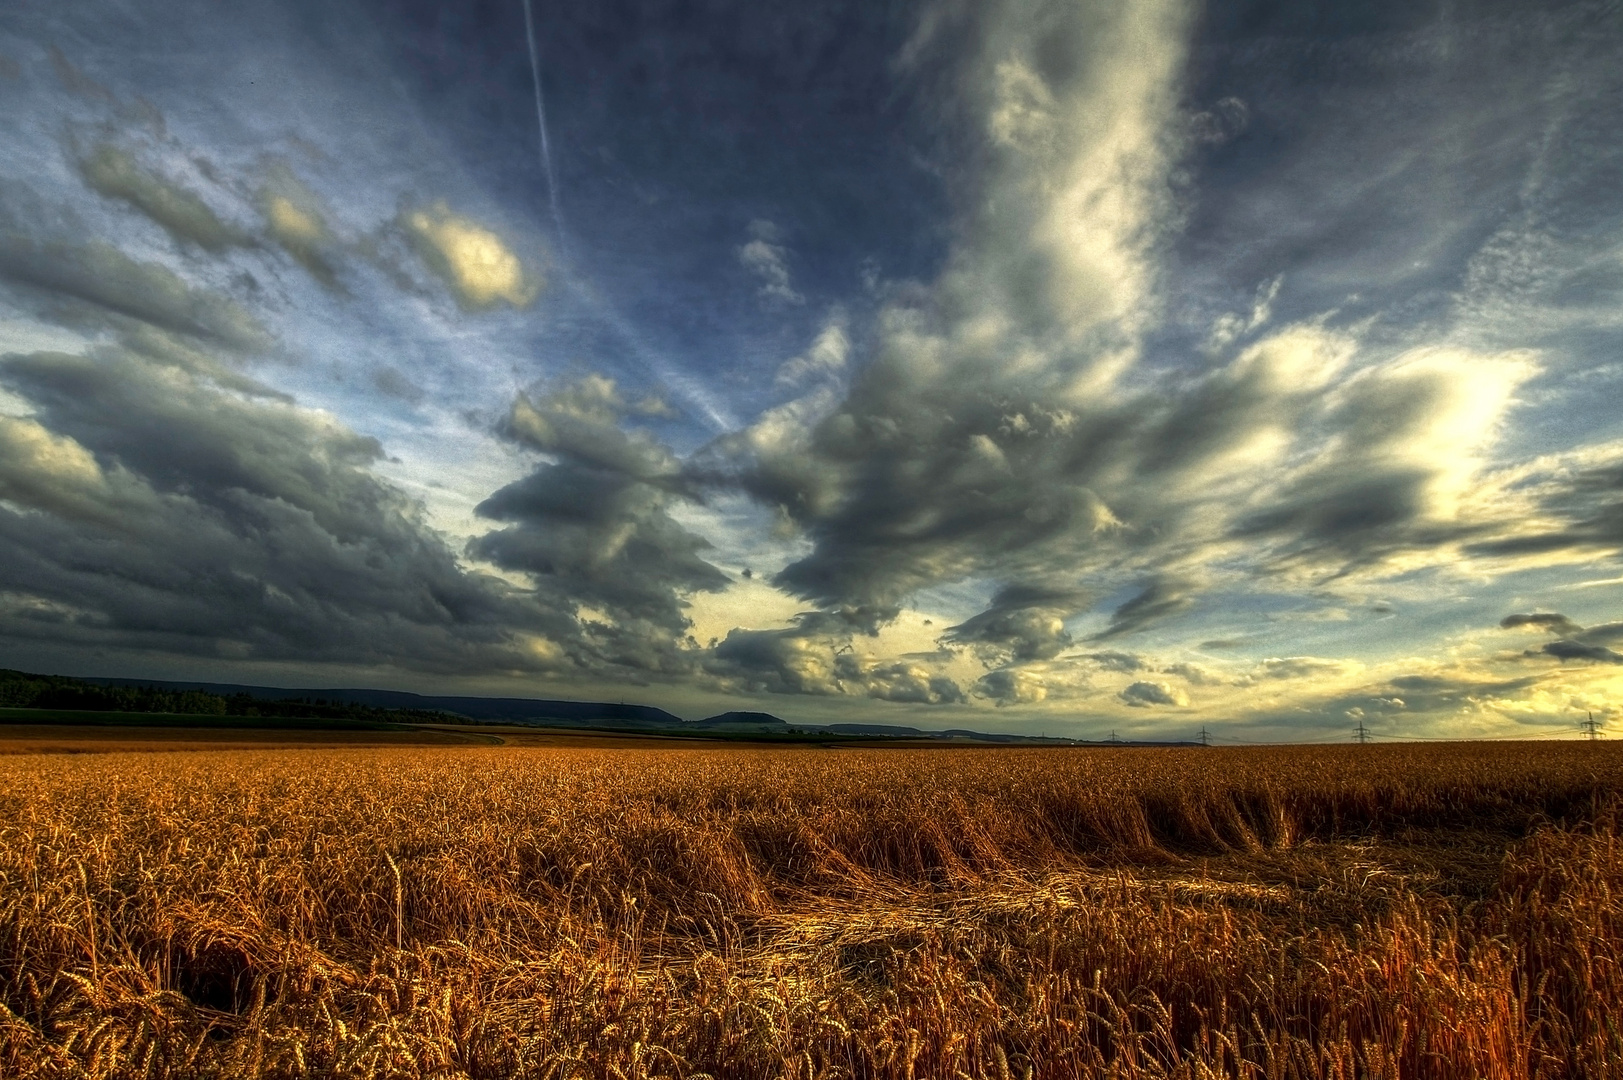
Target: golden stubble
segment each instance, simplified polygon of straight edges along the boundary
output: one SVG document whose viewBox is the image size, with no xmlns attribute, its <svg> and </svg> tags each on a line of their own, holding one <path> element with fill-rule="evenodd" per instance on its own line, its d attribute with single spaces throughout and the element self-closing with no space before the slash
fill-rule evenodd
<svg viewBox="0 0 1623 1080">
<path fill-rule="evenodd" d="M 349 748 L 7 756 L 0 771 L 0 1075 L 99 1077 L 689 1077 L 1614 1076 L 1623 1057 L 1612 1016 L 1623 997 L 1623 864 L 1616 845 L 1621 749 L 1603 744 L 1458 744 L 1432 747 L 1271 748 L 1258 750 Z"/>
</svg>

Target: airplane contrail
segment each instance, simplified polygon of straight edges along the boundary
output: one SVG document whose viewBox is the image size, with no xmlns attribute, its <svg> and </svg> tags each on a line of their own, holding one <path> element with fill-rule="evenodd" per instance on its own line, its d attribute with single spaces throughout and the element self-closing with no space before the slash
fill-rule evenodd
<svg viewBox="0 0 1623 1080">
<path fill-rule="evenodd" d="M 699 382 L 656 355 L 617 310 L 584 281 L 570 282 L 570 291 L 619 337 L 645 367 L 697 408 L 712 428 L 723 432 L 735 429 L 739 424 L 722 403 Z M 541 161 L 548 186 L 549 205 L 556 232 L 560 256 L 567 259 L 569 246 L 558 197 L 558 187 L 550 149 L 531 0 L 523 0 L 524 13 L 540 142 Z"/>
<path fill-rule="evenodd" d="M 540 140 L 541 159 L 547 182 L 550 208 L 561 248 L 565 243 L 563 222 L 559 204 L 556 177 L 551 156 L 540 73 L 539 58 L 534 29 L 531 0 L 523 0 L 527 41 L 532 73 L 532 80 Z"/>
</svg>

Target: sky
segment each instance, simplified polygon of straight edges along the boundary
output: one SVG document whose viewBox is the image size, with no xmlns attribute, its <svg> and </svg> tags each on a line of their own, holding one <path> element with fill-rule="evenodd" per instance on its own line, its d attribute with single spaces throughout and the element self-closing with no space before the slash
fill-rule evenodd
<svg viewBox="0 0 1623 1080">
<path fill-rule="evenodd" d="M 0 666 L 53 673 L 636 701 L 691 717 L 754 708 L 803 722 L 859 721 L 1071 736 L 1291 740 L 1574 736 L 1586 714 L 1623 731 L 1623 6 L 1601 3 L 1256 2 L 592 0 L 474 2 L 11 0 L 0 12 Z"/>
</svg>

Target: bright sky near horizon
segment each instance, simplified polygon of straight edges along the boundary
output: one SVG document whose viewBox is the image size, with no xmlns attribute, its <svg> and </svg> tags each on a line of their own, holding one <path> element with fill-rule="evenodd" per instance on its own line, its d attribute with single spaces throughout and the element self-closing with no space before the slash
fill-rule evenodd
<svg viewBox="0 0 1623 1080">
<path fill-rule="evenodd" d="M 1586 715 L 1623 720 L 1623 8 L 1602 3 L 941 2 L 548 0 L 494 2 L 12 0 L 0 16 L 0 666 L 59 673 L 636 700 L 688 715 L 751 707 L 806 721 L 854 720 L 1095 736 L 1297 738 L 1561 735 Z"/>
</svg>

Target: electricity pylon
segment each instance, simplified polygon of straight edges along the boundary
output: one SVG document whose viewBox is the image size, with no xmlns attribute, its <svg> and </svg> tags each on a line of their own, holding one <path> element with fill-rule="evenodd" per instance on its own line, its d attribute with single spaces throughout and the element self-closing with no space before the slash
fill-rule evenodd
<svg viewBox="0 0 1623 1080">
<path fill-rule="evenodd" d="M 1203 726 L 1199 733 L 1199 738 L 1201 746 L 1209 746 L 1210 734 L 1204 726 Z"/>
<path fill-rule="evenodd" d="M 1361 744 L 1365 744 L 1370 741 L 1372 734 L 1361 720 L 1354 732 L 1355 741 Z"/>
<path fill-rule="evenodd" d="M 1584 737 L 1592 741 L 1600 738 L 1599 725 L 1593 715 L 1591 710 L 1587 715 L 1587 719 L 1579 724 L 1580 729 Z"/>
</svg>

